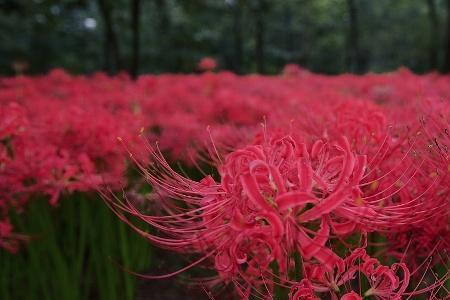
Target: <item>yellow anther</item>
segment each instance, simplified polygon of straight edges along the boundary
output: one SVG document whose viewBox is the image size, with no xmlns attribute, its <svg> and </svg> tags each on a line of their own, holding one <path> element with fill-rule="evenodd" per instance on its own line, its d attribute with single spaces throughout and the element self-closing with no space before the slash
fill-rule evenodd
<svg viewBox="0 0 450 300">
<path fill-rule="evenodd" d="M 338 293 L 340 290 L 338 286 L 335 282 L 332 282 L 331 284 L 331 288 L 336 292 Z"/>
<path fill-rule="evenodd" d="M 364 204 L 364 200 L 360 197 L 362 196 L 358 196 L 355 200 L 355 204 L 359 206 L 362 206 Z"/>
<path fill-rule="evenodd" d="M 370 184 L 370 189 L 373 191 L 377 189 L 379 185 L 379 181 L 375 181 Z"/>
<path fill-rule="evenodd" d="M 139 104 L 135 102 L 136 103 L 132 103 L 132 110 L 134 114 L 140 114 L 141 112 L 141 108 Z"/>
<path fill-rule="evenodd" d="M 374 294 L 374 290 L 372 288 L 368 290 L 364 293 L 364 297 L 369 297 Z"/>
<path fill-rule="evenodd" d="M 271 180 L 269 181 L 270 187 L 273 189 L 271 190 L 278 191 L 278 189 L 275 183 Z"/>
<path fill-rule="evenodd" d="M 395 184 L 396 187 L 402 187 L 403 186 L 403 182 L 401 180 L 397 180 Z"/>
</svg>

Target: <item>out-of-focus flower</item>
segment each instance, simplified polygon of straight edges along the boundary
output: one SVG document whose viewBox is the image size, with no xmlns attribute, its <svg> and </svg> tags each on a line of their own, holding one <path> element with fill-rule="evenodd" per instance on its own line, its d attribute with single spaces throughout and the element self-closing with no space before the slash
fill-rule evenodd
<svg viewBox="0 0 450 300">
<path fill-rule="evenodd" d="M 217 67 L 217 63 L 215 59 L 211 57 L 204 57 L 199 61 L 198 66 L 199 70 L 204 71 L 214 71 Z"/>
<path fill-rule="evenodd" d="M 318 300 L 321 298 L 319 298 L 315 295 L 313 287 L 311 283 L 308 279 L 303 279 L 297 284 L 292 285 L 291 290 L 289 296 L 289 300 Z"/>
<path fill-rule="evenodd" d="M 347 293 L 340 298 L 342 300 L 362 300 L 363 298 L 359 295 L 353 291 L 349 293 Z"/>
</svg>

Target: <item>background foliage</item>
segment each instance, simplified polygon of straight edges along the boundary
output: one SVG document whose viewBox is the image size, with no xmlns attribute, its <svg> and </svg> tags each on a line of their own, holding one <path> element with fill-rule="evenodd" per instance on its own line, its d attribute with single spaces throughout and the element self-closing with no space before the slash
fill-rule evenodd
<svg viewBox="0 0 450 300">
<path fill-rule="evenodd" d="M 241 73 L 255 72 L 276 73 L 287 63 L 297 63 L 313 71 L 328 73 L 386 71 L 405 66 L 417 72 L 425 72 L 436 69 L 447 71 L 448 7 L 448 0 L 289 0 L 279 1 L 257 0 L 73 0 L 0 0 L 0 74 L 14 74 L 13 62 L 25 62 L 29 65 L 27 73 L 42 73 L 58 66 L 76 73 L 83 73 L 104 70 L 114 73 L 120 70 L 128 70 L 132 73 L 192 72 L 198 60 L 205 55 L 217 58 L 221 68 Z"/>
</svg>

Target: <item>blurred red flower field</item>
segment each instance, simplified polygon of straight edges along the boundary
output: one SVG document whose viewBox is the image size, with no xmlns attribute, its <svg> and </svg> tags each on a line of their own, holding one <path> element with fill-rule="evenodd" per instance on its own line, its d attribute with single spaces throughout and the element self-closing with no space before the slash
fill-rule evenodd
<svg viewBox="0 0 450 300">
<path fill-rule="evenodd" d="M 45 76 L 0 77 L 0 252 L 0 262 L 24 257 L 21 266 L 27 265 L 29 249 L 40 243 L 39 233 L 19 224 L 26 223 L 36 202 L 49 204 L 52 213 L 67 221 L 73 218 L 74 245 L 85 245 L 85 233 L 108 228 L 107 235 L 122 234 L 120 257 L 107 262 L 109 272 L 117 274 L 128 273 L 112 261 L 150 280 L 178 275 L 213 299 L 430 299 L 445 299 L 449 297 L 450 203 L 450 76 L 433 73 L 417 75 L 403 68 L 394 72 L 381 74 L 327 76 L 312 73 L 296 65 L 289 65 L 277 76 L 248 75 L 242 76 L 227 72 L 213 73 L 214 61 L 203 60 L 199 66 L 205 73 L 193 75 L 142 75 L 134 82 L 126 73 L 111 77 L 101 73 L 77 77 L 57 68 Z M 162 266 L 133 264 L 150 251 L 146 243 L 180 254 L 184 261 Z M 80 259 L 77 278 L 82 278 L 89 269 L 85 265 L 105 255 L 93 249 L 96 237 L 75 253 Z M 105 220 L 123 221 L 142 236 L 134 235 L 120 223 L 105 223 L 93 213 L 82 217 L 84 209 L 92 204 L 105 209 Z M 19 281 L 4 279 L 1 289 L 6 300 Z M 86 288 L 86 297 L 103 298 L 92 289 L 103 287 L 96 280 Z M 65 205 L 83 206 L 74 217 Z M 127 284 L 126 298 L 132 299 L 135 287 Z M 7 276 L 16 266 L 12 265 L 0 275 Z M 101 194 L 105 202 L 91 200 Z M 55 245 L 54 253 L 67 251 Z M 104 247 L 117 247 L 111 241 Z"/>
</svg>

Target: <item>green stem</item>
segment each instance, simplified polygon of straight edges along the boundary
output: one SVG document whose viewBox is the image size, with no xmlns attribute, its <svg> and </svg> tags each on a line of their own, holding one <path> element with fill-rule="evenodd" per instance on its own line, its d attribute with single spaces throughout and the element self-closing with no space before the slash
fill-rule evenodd
<svg viewBox="0 0 450 300">
<path fill-rule="evenodd" d="M 274 275 L 274 284 L 275 300 L 287 300 L 288 298 L 288 290 L 284 287 L 279 284 L 281 284 L 280 279 L 280 275 L 278 263 L 275 261 L 271 263 L 271 268 Z"/>
<path fill-rule="evenodd" d="M 120 249 L 123 263 L 127 267 L 131 267 L 130 264 L 130 258 L 128 246 L 128 240 L 127 235 L 125 229 L 125 224 L 119 223 L 119 227 Z M 133 296 L 133 283 L 128 273 L 124 272 L 123 277 L 125 285 L 125 289 L 126 299 L 132 300 Z"/>
<path fill-rule="evenodd" d="M 303 265 L 301 257 L 299 252 L 297 250 L 294 254 L 295 272 L 295 281 L 299 282 L 303 277 Z"/>
</svg>

